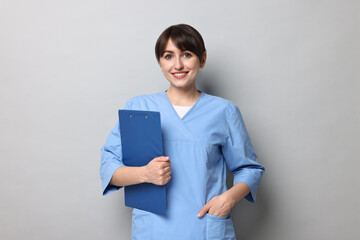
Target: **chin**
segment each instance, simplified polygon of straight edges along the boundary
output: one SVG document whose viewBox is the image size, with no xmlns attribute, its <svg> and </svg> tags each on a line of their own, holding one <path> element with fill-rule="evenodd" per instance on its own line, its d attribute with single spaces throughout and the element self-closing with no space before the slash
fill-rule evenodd
<svg viewBox="0 0 360 240">
<path fill-rule="evenodd" d="M 181 87 L 191 86 L 194 82 L 195 81 L 191 81 L 180 79 L 173 79 L 170 81 L 172 85 L 176 86 Z"/>
<path fill-rule="evenodd" d="M 191 86 L 191 84 L 188 84 L 184 83 L 186 84 L 170 82 L 172 83 L 170 84 L 174 87 L 179 88 L 187 88 Z"/>
</svg>

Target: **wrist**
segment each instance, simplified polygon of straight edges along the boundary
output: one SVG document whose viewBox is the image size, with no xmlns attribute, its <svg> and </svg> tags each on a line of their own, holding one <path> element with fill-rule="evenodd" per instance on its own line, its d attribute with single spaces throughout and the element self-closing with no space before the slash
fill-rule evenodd
<svg viewBox="0 0 360 240">
<path fill-rule="evenodd" d="M 237 202 L 236 199 L 229 190 L 225 192 L 224 191 L 223 195 L 228 203 L 231 205 L 232 208 L 236 203 Z"/>
<path fill-rule="evenodd" d="M 140 172 L 139 177 L 140 175 L 140 182 L 142 183 L 146 183 L 148 182 L 147 171 L 147 166 L 145 165 L 146 166 L 139 167 Z"/>
<path fill-rule="evenodd" d="M 246 184 L 242 182 L 238 182 L 231 188 L 227 191 L 225 193 L 226 196 L 234 205 L 244 197 L 250 192 L 250 189 L 247 184 Z"/>
</svg>

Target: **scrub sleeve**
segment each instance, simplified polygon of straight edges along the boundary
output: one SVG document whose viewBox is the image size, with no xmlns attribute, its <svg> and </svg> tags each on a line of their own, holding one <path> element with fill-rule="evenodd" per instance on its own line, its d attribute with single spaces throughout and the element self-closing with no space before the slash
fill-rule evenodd
<svg viewBox="0 0 360 240">
<path fill-rule="evenodd" d="M 100 171 L 100 175 L 102 182 L 102 192 L 104 196 L 119 189 L 123 187 L 121 187 L 110 184 L 110 181 L 115 171 L 120 167 L 125 166 L 122 161 L 122 154 L 121 139 L 119 127 L 119 120 L 112 129 L 104 145 L 101 149 L 101 158 Z M 127 101 L 125 105 L 124 109 L 131 109 L 132 107 L 131 101 Z"/>
</svg>

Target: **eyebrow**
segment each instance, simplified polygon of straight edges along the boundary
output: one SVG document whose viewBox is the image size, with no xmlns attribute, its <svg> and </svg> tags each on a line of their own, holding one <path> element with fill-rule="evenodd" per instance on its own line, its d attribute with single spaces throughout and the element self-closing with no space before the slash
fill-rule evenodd
<svg viewBox="0 0 360 240">
<path fill-rule="evenodd" d="M 174 52 L 169 50 L 165 50 L 163 54 L 168 53 L 174 53 Z M 180 52 L 192 52 L 189 50 L 183 50 Z"/>
</svg>

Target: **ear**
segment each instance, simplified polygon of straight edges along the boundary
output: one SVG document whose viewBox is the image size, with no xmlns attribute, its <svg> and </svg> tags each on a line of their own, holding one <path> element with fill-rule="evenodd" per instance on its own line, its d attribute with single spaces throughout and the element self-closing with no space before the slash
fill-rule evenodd
<svg viewBox="0 0 360 240">
<path fill-rule="evenodd" d="M 202 60 L 200 64 L 200 67 L 201 69 L 204 68 L 206 61 L 207 55 L 206 50 L 203 55 Z"/>
</svg>

